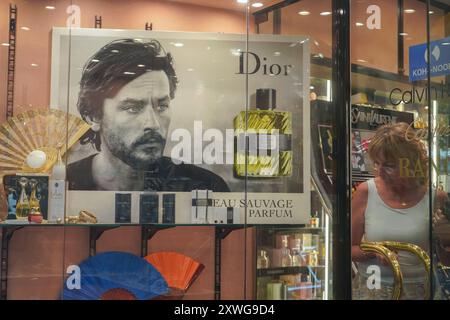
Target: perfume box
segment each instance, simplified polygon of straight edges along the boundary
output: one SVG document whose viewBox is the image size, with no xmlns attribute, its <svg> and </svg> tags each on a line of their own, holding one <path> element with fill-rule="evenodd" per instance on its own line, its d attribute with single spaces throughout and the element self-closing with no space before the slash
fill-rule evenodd
<svg viewBox="0 0 450 320">
<path fill-rule="evenodd" d="M 313 249 L 312 244 L 312 234 L 310 233 L 303 233 L 302 236 L 302 243 L 303 249 L 304 251 L 311 250 Z"/>
<path fill-rule="evenodd" d="M 130 223 L 131 221 L 131 193 L 116 193 L 115 196 L 115 223 Z"/>
<path fill-rule="evenodd" d="M 214 220 L 213 215 L 213 209 L 216 209 L 212 205 L 213 191 L 209 190 L 193 190 L 192 193 L 191 219 L 191 223 L 203 224 L 210 223 L 215 223 L 209 221 Z"/>
<path fill-rule="evenodd" d="M 233 207 L 213 207 L 211 211 L 210 209 L 211 214 L 208 215 L 208 223 L 213 224 L 239 224 L 240 222 L 240 212 L 239 208 Z"/>
<path fill-rule="evenodd" d="M 159 196 L 155 193 L 149 194 L 140 194 L 139 211 L 139 223 L 158 223 L 159 203 Z"/>
<path fill-rule="evenodd" d="M 239 224 L 241 223 L 240 218 L 240 208 L 236 207 L 227 207 L 227 223 L 230 224 Z"/>
<path fill-rule="evenodd" d="M 228 208 L 226 207 L 213 207 L 208 216 L 208 223 L 213 224 L 227 224 L 228 222 Z"/>
<path fill-rule="evenodd" d="M 175 223 L 175 198 L 176 200 L 175 194 L 163 194 L 163 215 L 162 222 L 165 223 Z"/>
</svg>

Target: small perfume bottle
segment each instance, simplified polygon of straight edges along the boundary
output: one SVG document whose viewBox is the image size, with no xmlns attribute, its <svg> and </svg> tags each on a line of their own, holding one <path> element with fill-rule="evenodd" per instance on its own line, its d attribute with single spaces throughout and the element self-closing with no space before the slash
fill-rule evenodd
<svg viewBox="0 0 450 320">
<path fill-rule="evenodd" d="M 298 251 L 293 251 L 292 254 L 292 266 L 300 266 L 302 265 L 301 258 L 301 257 Z"/>
<path fill-rule="evenodd" d="M 24 177 L 21 177 L 18 182 L 21 188 L 21 190 L 18 202 L 16 206 L 16 216 L 19 218 L 27 218 L 30 211 L 30 205 L 26 192 L 26 187 L 28 183 L 28 179 Z"/>
<path fill-rule="evenodd" d="M 273 280 L 275 281 L 273 281 L 268 283 L 267 286 L 267 300 L 282 300 L 282 286 L 283 286 L 282 282 Z"/>
<path fill-rule="evenodd" d="M 258 269 L 262 269 L 269 268 L 269 259 L 265 250 L 260 250 L 260 252 L 257 259 L 257 267 Z"/>
<path fill-rule="evenodd" d="M 49 186 L 49 194 L 48 215 L 48 219 L 53 222 L 64 221 L 65 207 L 65 188 L 66 168 L 63 162 L 61 154 L 61 146 L 59 146 L 58 151 L 57 162 L 52 169 L 52 173 L 50 177 Z"/>
<path fill-rule="evenodd" d="M 318 216 L 318 212 L 317 211 L 311 215 L 310 220 L 310 227 L 313 228 L 319 228 L 319 223 L 320 221 Z"/>
<path fill-rule="evenodd" d="M 14 189 L 10 188 L 8 194 L 7 198 L 8 206 L 8 211 L 7 220 L 15 220 L 17 219 L 16 214 L 16 210 L 17 200 L 16 193 Z"/>
<path fill-rule="evenodd" d="M 234 119 L 235 133 L 235 164 L 234 162 L 235 174 L 239 177 L 277 177 L 290 176 L 292 172 L 292 113 L 285 111 L 275 111 L 276 105 L 276 90 L 272 89 L 258 89 L 256 93 L 256 110 L 243 111 Z"/>
<path fill-rule="evenodd" d="M 35 179 L 30 179 L 29 183 L 31 187 L 31 193 L 29 201 L 30 207 L 30 212 L 32 211 L 37 212 L 41 212 L 39 199 L 38 199 L 36 194 L 37 190 L 38 181 Z"/>
<path fill-rule="evenodd" d="M 300 266 L 302 265 L 301 252 L 301 240 L 297 238 L 296 237 L 293 241 L 293 246 L 291 246 L 292 258 L 292 266 Z"/>
<path fill-rule="evenodd" d="M 28 215 L 28 221 L 31 223 L 39 224 L 42 223 L 43 219 L 42 215 L 40 211 L 36 211 L 33 207 Z"/>
<path fill-rule="evenodd" d="M 290 255 L 290 250 L 286 247 L 282 249 L 282 267 L 288 267 L 293 266 L 293 258 L 291 254 Z"/>
<path fill-rule="evenodd" d="M 308 265 L 312 267 L 316 267 L 318 264 L 318 252 L 314 250 L 310 252 L 308 258 Z"/>
</svg>

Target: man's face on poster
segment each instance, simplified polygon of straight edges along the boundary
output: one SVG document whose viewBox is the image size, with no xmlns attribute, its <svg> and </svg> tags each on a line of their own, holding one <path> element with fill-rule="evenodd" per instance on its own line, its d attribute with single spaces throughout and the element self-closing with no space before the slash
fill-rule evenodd
<svg viewBox="0 0 450 320">
<path fill-rule="evenodd" d="M 123 86 L 115 97 L 105 99 L 103 107 L 103 117 L 100 124 L 100 133 L 102 140 L 101 148 L 107 148 L 110 153 L 132 167 L 137 169 L 146 167 L 162 157 L 168 132 L 171 117 L 169 80 L 165 72 L 161 70 L 147 72 Z"/>
</svg>

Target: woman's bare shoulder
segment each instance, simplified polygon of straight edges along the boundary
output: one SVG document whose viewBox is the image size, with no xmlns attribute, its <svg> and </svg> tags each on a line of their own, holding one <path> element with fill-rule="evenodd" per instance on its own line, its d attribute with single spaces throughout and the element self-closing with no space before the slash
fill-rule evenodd
<svg viewBox="0 0 450 320">
<path fill-rule="evenodd" d="M 355 193 L 356 195 L 356 191 L 357 192 L 363 195 L 368 193 L 368 182 L 366 181 L 361 183 L 360 183 L 356 189 Z"/>
<path fill-rule="evenodd" d="M 362 182 L 364 183 L 359 184 L 354 193 L 352 197 L 352 202 L 353 206 L 365 207 L 367 203 L 368 193 L 368 183 L 366 182 Z"/>
</svg>

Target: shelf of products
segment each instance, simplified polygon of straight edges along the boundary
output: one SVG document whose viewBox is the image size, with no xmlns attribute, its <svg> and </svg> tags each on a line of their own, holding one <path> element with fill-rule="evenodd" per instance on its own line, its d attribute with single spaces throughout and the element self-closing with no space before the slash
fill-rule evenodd
<svg viewBox="0 0 450 320">
<path fill-rule="evenodd" d="M 1 227 L 2 232 L 1 253 L 1 274 L 0 281 L 1 285 L 0 300 L 5 300 L 7 297 L 8 275 L 8 256 L 10 243 L 13 239 L 14 233 L 19 230 L 38 227 L 49 227 L 49 231 L 55 227 L 80 227 L 89 228 L 89 256 L 92 257 L 97 254 L 97 242 L 106 231 L 126 226 L 141 227 L 141 256 L 144 257 L 148 255 L 148 241 L 159 231 L 170 228 L 179 227 L 204 226 L 214 228 L 215 232 L 214 261 L 214 283 L 215 299 L 219 301 L 221 294 L 221 270 L 222 248 L 222 242 L 231 232 L 248 227 L 256 228 L 258 232 L 271 233 L 275 230 L 283 230 L 286 232 L 310 232 L 315 233 L 322 232 L 324 228 L 309 228 L 302 224 L 290 226 L 284 225 L 245 225 L 241 224 L 231 225 L 218 225 L 166 224 L 26 224 L 22 225 L 2 224 Z M 323 268 L 322 264 L 315 266 L 306 266 L 278 267 L 257 270 L 256 273 L 257 278 L 263 277 L 284 276 L 299 274 L 311 273 L 311 269 Z"/>
<path fill-rule="evenodd" d="M 257 264 L 255 295 L 259 300 L 310 300 L 324 297 L 324 285 L 327 281 L 328 263 L 327 236 L 327 224 L 320 225 L 321 218 L 314 214 L 311 218 L 311 225 L 298 228 L 293 227 L 275 228 L 261 228 L 257 230 L 256 257 L 256 266 Z"/>
<path fill-rule="evenodd" d="M 190 227 L 194 226 L 199 227 L 219 227 L 229 229 L 236 229 L 245 228 L 256 227 L 264 229 L 280 228 L 284 228 L 288 227 L 293 228 L 302 228 L 302 230 L 311 232 L 312 233 L 316 232 L 320 232 L 324 229 L 318 228 L 305 228 L 303 224 L 295 224 L 291 225 L 281 224 L 267 224 L 263 225 L 257 224 L 188 224 L 166 223 L 161 223 L 155 224 L 151 223 L 147 224 L 131 223 L 97 223 L 93 224 L 85 223 L 67 223 L 63 224 L 53 223 L 42 223 L 40 224 L 24 222 L 22 223 L 10 223 L 0 222 L 0 228 L 23 227 L 99 227 L 110 228 L 126 226 L 130 227 L 135 226 L 150 226 L 159 228 L 176 227 Z"/>
<path fill-rule="evenodd" d="M 261 269 L 257 269 L 257 277 L 267 277 L 285 275 L 304 273 L 308 272 L 310 269 L 315 268 L 325 268 L 325 266 L 323 265 L 318 265 L 314 266 L 299 266 L 285 267 L 273 268 Z"/>
</svg>

